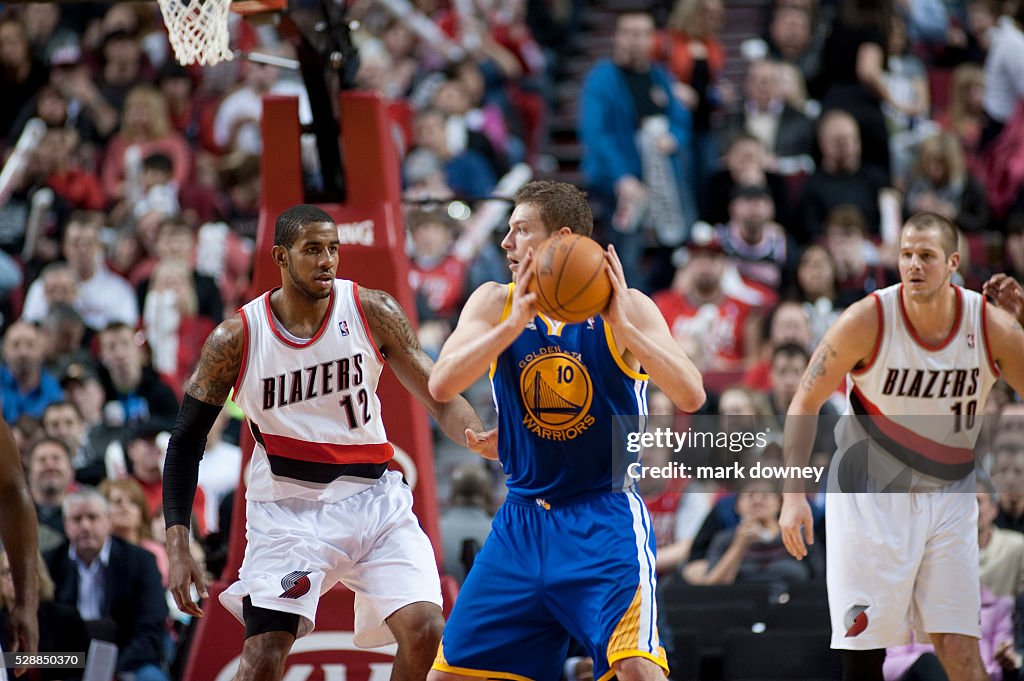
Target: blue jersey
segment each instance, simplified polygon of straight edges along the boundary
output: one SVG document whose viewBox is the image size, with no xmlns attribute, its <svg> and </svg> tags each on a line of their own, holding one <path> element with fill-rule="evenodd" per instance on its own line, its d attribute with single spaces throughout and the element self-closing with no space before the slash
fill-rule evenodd
<svg viewBox="0 0 1024 681">
<path fill-rule="evenodd" d="M 613 427 L 614 417 L 624 417 L 617 422 L 639 428 L 647 412 L 646 396 L 647 376 L 631 369 L 615 348 L 611 330 L 600 316 L 578 324 L 562 324 L 538 315 L 491 366 L 492 392 L 498 412 L 498 448 L 510 495 L 526 500 L 562 501 L 584 495 L 623 489 L 626 427 Z M 502 319 L 511 309 L 512 288 L 510 284 Z"/>
</svg>

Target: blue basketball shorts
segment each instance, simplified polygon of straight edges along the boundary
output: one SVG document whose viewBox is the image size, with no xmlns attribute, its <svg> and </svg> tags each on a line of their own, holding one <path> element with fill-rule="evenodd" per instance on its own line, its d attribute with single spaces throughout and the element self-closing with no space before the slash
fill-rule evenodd
<svg viewBox="0 0 1024 681">
<path fill-rule="evenodd" d="M 530 503 L 510 497 L 492 522 L 492 529 L 459 594 L 445 630 L 433 669 L 482 678 L 551 681 L 560 677 L 571 636 L 584 645 L 594 660 L 594 679 L 603 681 L 614 675 L 610 665 L 623 658 L 645 657 L 668 671 L 665 653 L 659 642 L 655 596 L 655 542 L 647 509 L 639 495 L 624 492 L 600 494 L 562 506 L 540 500 Z"/>
</svg>

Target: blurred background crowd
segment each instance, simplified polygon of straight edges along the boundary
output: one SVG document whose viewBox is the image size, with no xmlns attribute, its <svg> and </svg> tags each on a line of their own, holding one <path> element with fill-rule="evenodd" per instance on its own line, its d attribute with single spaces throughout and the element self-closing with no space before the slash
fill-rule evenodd
<svg viewBox="0 0 1024 681">
<path fill-rule="evenodd" d="M 355 82 L 384 99 L 401 163 L 410 263 L 422 344 L 436 355 L 468 295 L 481 281 L 510 279 L 500 244 L 505 228 L 480 219 L 478 206 L 510 172 L 569 181 L 589 191 L 599 241 L 616 244 L 630 284 L 652 294 L 675 336 L 705 375 L 710 398 L 701 413 L 724 429 L 781 432 L 781 421 L 817 341 L 846 305 L 897 280 L 895 239 L 904 216 L 923 209 L 942 213 L 961 229 L 959 282 L 975 290 L 993 272 L 1024 275 L 1024 3 L 981 0 L 679 0 L 466 0 L 355 0 L 346 9 L 361 60 Z M 238 59 L 204 67 L 180 67 L 170 51 L 156 2 L 0 5 L 0 148 L 19 165 L 0 188 L 0 404 L 15 433 L 36 503 L 44 558 L 43 643 L 53 650 L 81 650 L 87 637 L 104 636 L 122 649 L 119 670 L 143 681 L 180 677 L 191 624 L 166 598 L 167 562 L 160 515 L 162 459 L 168 433 L 205 336 L 241 303 L 249 279 L 259 205 L 262 94 L 296 94 L 304 124 L 312 120 L 308 98 L 297 71 Z M 721 640 L 696 640 L 688 633 L 698 613 L 683 612 L 690 585 L 759 585 L 724 622 L 780 618 L 763 610 L 824 577 L 821 554 L 801 563 L 789 559 L 778 538 L 779 490 L 763 483 L 738 492 L 705 482 L 647 480 L 643 486 L 658 537 L 666 631 L 681 671 L 689 659 L 704 660 L 692 675 L 715 676 L 730 657 Z M 994 620 L 987 657 L 994 678 L 1020 670 L 1012 601 L 1024 591 L 1024 408 L 1004 387 L 986 405 L 988 459 L 1001 494 L 979 493 L 983 584 Z M 461 580 L 483 540 L 503 489 L 500 470 L 439 437 L 435 442 L 446 572 Z M 239 414 L 229 404 L 211 435 L 201 469 L 194 524 L 195 552 L 216 575 L 224 562 L 231 498 L 240 475 Z M 270 25 L 255 26 L 231 16 L 232 45 L 278 56 L 295 57 Z M 76 556 L 96 555 L 125 574 L 103 587 L 82 580 Z M 823 627 L 821 592 L 810 588 L 801 622 Z M 906 664 L 886 671 L 894 681 L 929 657 L 923 646 L 905 651 Z M 135 564 L 114 555 L 125 542 L 143 547 L 155 560 Z M 779 460 L 775 440 L 738 456 L 748 462 Z M 652 385 L 651 412 L 674 420 L 674 407 Z M 482 415 L 494 413 L 483 382 L 469 394 Z M 316 186 L 318 163 L 304 146 L 306 180 Z M 0 562 L 0 604 L 10 597 L 5 564 Z M 826 437 L 814 454 L 826 465 L 831 451 Z M 823 413 L 836 414 L 843 404 L 839 390 Z M 583 664 L 566 666 L 568 677 L 586 677 Z M 298 0 L 295 15 L 314 8 Z"/>
</svg>

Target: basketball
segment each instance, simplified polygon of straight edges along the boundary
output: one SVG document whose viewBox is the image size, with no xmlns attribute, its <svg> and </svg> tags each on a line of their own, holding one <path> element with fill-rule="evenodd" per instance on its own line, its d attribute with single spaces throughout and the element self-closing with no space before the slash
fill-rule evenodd
<svg viewBox="0 0 1024 681">
<path fill-rule="evenodd" d="M 533 268 L 534 275 L 528 291 L 537 293 L 538 308 L 548 317 L 567 323 L 579 323 L 599 314 L 607 307 L 612 292 L 611 283 L 605 271 L 604 251 L 593 239 L 577 234 L 555 234 L 544 241 L 534 253 Z"/>
</svg>

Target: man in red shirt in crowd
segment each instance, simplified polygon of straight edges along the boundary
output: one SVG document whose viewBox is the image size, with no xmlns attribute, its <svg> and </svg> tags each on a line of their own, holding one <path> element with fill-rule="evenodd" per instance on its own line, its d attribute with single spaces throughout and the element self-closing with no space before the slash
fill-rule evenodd
<svg viewBox="0 0 1024 681">
<path fill-rule="evenodd" d="M 709 226 L 697 223 L 687 247 L 688 260 L 678 269 L 672 287 L 654 295 L 653 299 L 665 317 L 674 336 L 701 371 L 741 371 L 756 362 L 760 328 L 760 311 L 774 304 L 777 295 L 767 288 L 743 279 L 736 270 L 735 265 L 726 256 L 716 234 Z"/>
</svg>

